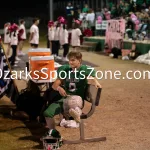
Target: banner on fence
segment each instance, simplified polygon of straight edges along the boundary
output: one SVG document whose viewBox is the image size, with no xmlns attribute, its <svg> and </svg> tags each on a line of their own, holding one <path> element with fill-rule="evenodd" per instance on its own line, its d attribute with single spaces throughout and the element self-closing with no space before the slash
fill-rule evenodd
<svg viewBox="0 0 150 150">
<path fill-rule="evenodd" d="M 125 28 L 125 20 L 123 19 L 119 19 L 121 20 L 108 20 L 108 23 L 106 31 L 106 38 L 105 43 L 107 43 L 109 47 L 109 49 L 112 49 L 114 47 L 121 48 L 121 45 L 124 38 Z"/>
<path fill-rule="evenodd" d="M 100 23 L 97 22 L 99 21 L 96 21 L 96 30 L 106 30 L 107 28 L 107 26 L 108 22 L 106 21 L 102 21 L 101 25 Z"/>
</svg>

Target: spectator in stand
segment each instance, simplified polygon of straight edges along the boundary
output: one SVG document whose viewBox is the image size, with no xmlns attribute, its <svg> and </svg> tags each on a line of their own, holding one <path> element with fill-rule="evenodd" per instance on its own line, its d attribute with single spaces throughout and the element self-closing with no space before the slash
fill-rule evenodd
<svg viewBox="0 0 150 150">
<path fill-rule="evenodd" d="M 136 0 L 136 11 L 141 11 L 143 3 L 144 3 L 144 0 Z"/>
<path fill-rule="evenodd" d="M 113 19 L 119 16 L 118 15 L 117 9 L 115 5 L 113 5 L 111 12 L 111 18 Z"/>
<path fill-rule="evenodd" d="M 118 10 L 118 14 L 122 15 L 124 6 L 124 2 L 121 0 L 120 0 Z"/>
<path fill-rule="evenodd" d="M 129 0 L 129 5 L 130 11 L 134 12 L 136 4 L 137 3 L 132 0 L 130 2 Z"/>
<path fill-rule="evenodd" d="M 98 8 L 95 14 L 96 19 L 95 17 L 96 21 L 101 20 L 102 22 L 105 18 L 103 13 L 100 8 Z M 96 33 L 96 35 L 103 35 L 104 30 L 97 30 Z M 101 19 L 100 20 L 100 18 L 101 18 Z"/>
<path fill-rule="evenodd" d="M 86 19 L 88 22 L 88 26 L 91 30 L 92 28 L 93 34 L 94 37 L 95 27 L 95 15 L 94 10 L 90 9 L 88 15 L 87 13 Z"/>
<path fill-rule="evenodd" d="M 145 31 L 145 33 L 148 27 L 148 23 L 147 22 L 143 20 L 142 23 L 141 27 L 139 31 L 140 33 L 141 31 L 141 33 Z"/>
<path fill-rule="evenodd" d="M 145 12 L 144 14 L 144 18 L 145 20 L 149 20 L 149 14 Z"/>
<path fill-rule="evenodd" d="M 134 30 L 133 30 L 131 25 L 128 26 L 130 27 L 126 29 L 126 32 L 128 36 L 128 37 L 130 41 L 133 37 Z"/>
<path fill-rule="evenodd" d="M 80 5 L 75 4 L 74 11 L 74 18 L 75 20 L 79 19 L 80 11 L 78 10 L 81 10 Z"/>
<path fill-rule="evenodd" d="M 129 14 L 130 10 L 130 5 L 127 3 L 125 3 L 124 14 L 127 15 Z"/>
<path fill-rule="evenodd" d="M 89 11 L 89 9 L 88 4 L 85 4 L 83 9 L 82 10 L 83 13 L 88 13 Z"/>
<path fill-rule="evenodd" d="M 111 18 L 111 13 L 106 7 L 104 10 L 105 19 L 108 20 L 112 19 Z"/>
<path fill-rule="evenodd" d="M 78 12 L 78 18 L 79 20 L 83 20 L 84 16 L 84 13 L 81 13 L 81 9 L 79 9 Z"/>
<path fill-rule="evenodd" d="M 104 19 L 104 15 L 101 10 L 102 9 L 98 8 L 95 14 L 96 16 L 96 20 L 99 16 L 103 17 L 101 18 Z"/>
<path fill-rule="evenodd" d="M 111 9 L 112 11 L 113 3 L 112 1 L 111 1 L 109 1 L 109 7 L 108 5 L 110 11 Z"/>
<path fill-rule="evenodd" d="M 87 21 L 86 20 L 86 15 L 88 14 L 84 13 L 81 13 L 81 10 L 79 10 L 79 20 L 82 21 L 81 26 L 82 30 L 83 30 L 87 29 L 88 25 Z"/>
<path fill-rule="evenodd" d="M 74 8 L 71 3 L 70 1 L 66 7 L 66 11 L 68 24 L 67 26 L 69 30 L 70 29 L 72 28 L 72 24 L 74 13 Z"/>
</svg>

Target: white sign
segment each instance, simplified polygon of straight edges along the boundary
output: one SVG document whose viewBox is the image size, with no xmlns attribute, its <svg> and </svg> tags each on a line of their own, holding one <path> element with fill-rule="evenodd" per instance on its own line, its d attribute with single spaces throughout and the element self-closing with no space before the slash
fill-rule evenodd
<svg viewBox="0 0 150 150">
<path fill-rule="evenodd" d="M 98 21 L 96 21 L 96 30 L 106 30 L 107 28 L 108 22 L 106 21 L 102 21 L 101 25 L 100 23 L 99 25 Z"/>
</svg>

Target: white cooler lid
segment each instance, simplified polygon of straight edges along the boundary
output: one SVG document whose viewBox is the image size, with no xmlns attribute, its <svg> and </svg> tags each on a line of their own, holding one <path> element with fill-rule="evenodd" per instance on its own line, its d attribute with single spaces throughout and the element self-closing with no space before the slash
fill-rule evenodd
<svg viewBox="0 0 150 150">
<path fill-rule="evenodd" d="M 31 61 L 35 61 L 46 60 L 54 60 L 54 56 L 33 56 L 32 58 L 31 56 Z"/>
<path fill-rule="evenodd" d="M 50 48 L 38 48 L 36 49 L 29 49 L 28 52 L 51 52 Z"/>
</svg>

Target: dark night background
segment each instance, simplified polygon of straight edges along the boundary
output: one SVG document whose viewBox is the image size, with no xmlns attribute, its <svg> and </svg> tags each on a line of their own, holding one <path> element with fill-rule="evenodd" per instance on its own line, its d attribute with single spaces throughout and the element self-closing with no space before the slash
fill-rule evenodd
<svg viewBox="0 0 150 150">
<path fill-rule="evenodd" d="M 5 0 L 2 3 L 1 1 L 0 10 L 0 29 L 3 29 L 5 23 L 7 22 L 16 23 L 18 24 L 18 20 L 22 18 L 24 18 L 25 19 L 27 28 L 29 28 L 29 27 L 32 22 L 32 18 L 36 17 L 40 18 L 40 26 L 47 26 L 47 23 L 49 19 L 49 0 L 29 0 L 31 1 L 25 0 L 17 0 L 13 1 Z M 86 3 L 86 0 L 53 0 L 54 4 L 54 19 L 56 20 L 57 17 L 61 15 L 65 16 L 65 8 L 68 2 L 72 2 L 74 5 L 77 4 L 83 5 L 83 3 Z M 27 18 L 30 17 L 30 19 Z"/>
<path fill-rule="evenodd" d="M 4 25 L 4 23 L 9 22 L 13 23 L 14 22 L 19 23 L 17 22 L 19 18 L 35 17 L 39 17 L 41 20 L 42 25 L 46 19 L 49 19 L 48 6 L 49 8 L 48 1 L 49 0 L 31 0 L 29 1 L 25 0 L 21 0 L 19 1 L 3 1 L 3 5 L 0 6 L 0 17 L 1 19 L 0 24 L 0 28 L 2 29 Z"/>
<path fill-rule="evenodd" d="M 12 1 L 6 0 L 2 2 L 1 1 L 0 10 L 0 19 L 1 17 L 0 24 L 0 29 L 2 29 L 3 28 L 5 23 L 8 22 L 14 23 L 12 22 L 18 23 L 18 19 L 22 18 L 33 17 L 38 17 L 42 20 L 41 21 L 40 25 L 47 25 L 47 21 L 49 20 L 49 1 L 47 0 L 34 0 L 26 1 L 28 0 Z M 60 15 L 64 15 L 65 11 L 65 7 L 69 1 L 69 0 L 53 0 L 54 2 L 54 19 L 55 19 Z M 81 0 L 77 2 L 79 3 L 84 1 Z M 74 1 L 70 0 L 72 2 Z M 60 1 L 59 2 L 59 3 L 56 2 Z M 31 23 L 31 20 L 30 21 Z M 28 26 L 28 23 L 27 24 Z"/>
</svg>

